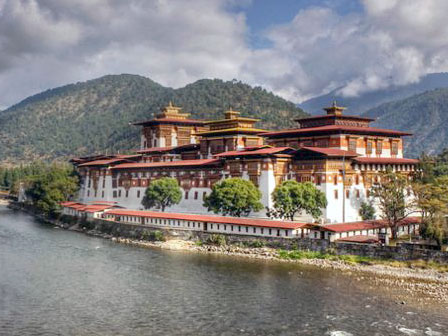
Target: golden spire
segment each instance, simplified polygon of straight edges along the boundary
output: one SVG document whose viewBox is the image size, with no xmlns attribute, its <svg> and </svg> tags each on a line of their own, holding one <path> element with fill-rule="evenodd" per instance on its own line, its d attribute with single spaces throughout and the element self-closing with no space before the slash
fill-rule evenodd
<svg viewBox="0 0 448 336">
<path fill-rule="evenodd" d="M 168 105 L 161 109 L 161 113 L 156 116 L 158 118 L 170 118 L 181 119 L 185 119 L 191 114 L 185 113 L 181 113 L 182 108 L 178 107 L 175 106 L 171 100 L 170 100 L 168 104 Z"/>
<path fill-rule="evenodd" d="M 347 109 L 344 107 L 337 106 L 336 100 L 333 100 L 332 106 L 324 108 L 324 109 L 327 113 L 327 115 L 342 115 L 343 110 Z"/>
<path fill-rule="evenodd" d="M 225 119 L 237 119 L 240 114 L 240 112 L 236 111 L 233 110 L 231 106 L 225 113 Z"/>
</svg>

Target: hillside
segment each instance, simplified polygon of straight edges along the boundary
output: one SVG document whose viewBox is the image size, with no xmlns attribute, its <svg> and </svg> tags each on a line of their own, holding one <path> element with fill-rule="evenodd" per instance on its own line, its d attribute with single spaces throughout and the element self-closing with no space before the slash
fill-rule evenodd
<svg viewBox="0 0 448 336">
<path fill-rule="evenodd" d="M 373 125 L 381 127 L 413 132 L 413 136 L 405 139 L 406 146 L 405 150 L 405 154 L 410 157 L 418 157 L 422 151 L 429 153 L 439 153 L 443 148 L 448 147 L 448 88 L 443 89 L 438 89 L 419 94 L 405 99 L 387 103 L 366 112 L 364 116 L 372 117 L 377 119 Z"/>
<path fill-rule="evenodd" d="M 327 106 L 331 102 L 336 99 L 339 105 L 347 107 L 346 114 L 360 114 L 370 109 L 385 103 L 409 97 L 413 95 L 438 88 L 448 88 L 448 73 L 433 73 L 425 76 L 417 83 L 407 85 L 391 87 L 383 90 L 379 90 L 362 94 L 356 97 L 344 97 L 337 93 L 338 89 L 335 90 L 327 94 L 310 99 L 298 105 L 303 109 L 303 110 L 313 115 L 322 113 L 322 107 Z"/>
<path fill-rule="evenodd" d="M 147 78 L 135 75 L 110 75 L 85 82 L 73 84 L 46 91 L 30 97 L 0 113 L 0 161 L 11 161 L 30 160 L 39 158 L 50 159 L 92 154 L 107 150 L 112 151 L 135 149 L 139 142 L 139 128 L 128 124 L 131 122 L 149 119 L 171 100 L 188 112 L 195 118 L 214 119 L 222 116 L 222 112 L 230 106 L 241 111 L 242 115 L 262 118 L 259 126 L 271 129 L 290 127 L 293 123 L 293 119 L 304 114 L 302 110 L 291 103 L 259 87 L 253 87 L 236 81 L 226 82 L 216 79 L 212 80 L 204 79 L 178 89 L 167 88 Z"/>
</svg>

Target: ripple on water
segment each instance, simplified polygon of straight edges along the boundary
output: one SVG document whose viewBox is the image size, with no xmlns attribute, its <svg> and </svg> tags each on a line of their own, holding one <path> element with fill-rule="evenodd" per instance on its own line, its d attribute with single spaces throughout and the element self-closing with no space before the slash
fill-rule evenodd
<svg viewBox="0 0 448 336">
<path fill-rule="evenodd" d="M 292 264 L 272 263 L 264 261 L 135 248 L 63 230 L 50 230 L 34 222 L 31 217 L 5 211 L 0 210 L 0 331 L 0 335 L 153 335 L 297 335 L 323 335 L 338 336 L 361 335 L 404 335 L 403 330 L 419 330 L 424 335 L 441 336 L 448 318 L 443 306 L 434 306 L 432 310 L 396 304 L 394 294 L 386 294 L 339 272 Z"/>
</svg>

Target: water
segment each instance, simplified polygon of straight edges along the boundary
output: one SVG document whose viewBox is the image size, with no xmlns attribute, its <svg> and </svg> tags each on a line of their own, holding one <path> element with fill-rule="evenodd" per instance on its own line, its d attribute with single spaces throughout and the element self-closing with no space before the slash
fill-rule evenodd
<svg viewBox="0 0 448 336">
<path fill-rule="evenodd" d="M 448 314 L 447 307 L 434 305 L 430 309 L 417 306 L 397 304 L 395 297 L 366 283 L 356 281 L 355 277 L 336 272 L 289 264 L 241 259 L 222 256 L 214 256 L 137 248 L 42 225 L 28 215 L 0 207 L 0 335 L 407 335 L 448 335 Z"/>
</svg>

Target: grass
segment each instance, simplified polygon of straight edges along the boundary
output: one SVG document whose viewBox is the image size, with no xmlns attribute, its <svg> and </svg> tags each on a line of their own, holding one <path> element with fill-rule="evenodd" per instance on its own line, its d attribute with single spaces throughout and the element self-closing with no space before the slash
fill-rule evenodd
<svg viewBox="0 0 448 336">
<path fill-rule="evenodd" d="M 424 269 L 434 269 L 441 272 L 448 272 L 448 265 L 441 264 L 433 261 L 416 260 L 406 261 L 399 261 L 388 259 L 380 259 L 363 256 L 351 255 L 338 255 L 327 253 L 302 250 L 293 250 L 289 251 L 285 250 L 278 250 L 278 256 L 282 259 L 294 260 L 307 259 L 324 259 L 334 261 L 343 261 L 349 264 L 366 264 L 373 265 L 373 264 L 390 266 L 394 267 Z"/>
</svg>

